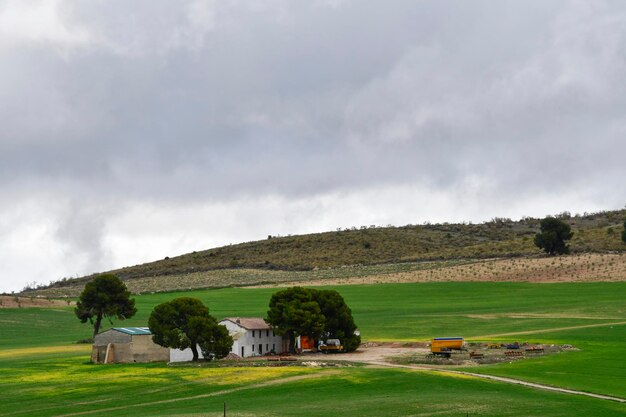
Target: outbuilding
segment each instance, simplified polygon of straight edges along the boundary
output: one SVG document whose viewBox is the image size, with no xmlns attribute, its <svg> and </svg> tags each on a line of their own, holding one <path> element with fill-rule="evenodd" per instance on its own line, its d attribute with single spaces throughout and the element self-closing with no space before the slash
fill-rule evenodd
<svg viewBox="0 0 626 417">
<path fill-rule="evenodd" d="M 91 360 L 95 363 L 120 363 L 149 362 L 168 361 L 170 357 L 169 349 L 158 345 L 153 342 L 150 330 L 146 327 L 120 327 L 110 329 L 100 333 L 95 336 L 92 351 Z"/>
</svg>

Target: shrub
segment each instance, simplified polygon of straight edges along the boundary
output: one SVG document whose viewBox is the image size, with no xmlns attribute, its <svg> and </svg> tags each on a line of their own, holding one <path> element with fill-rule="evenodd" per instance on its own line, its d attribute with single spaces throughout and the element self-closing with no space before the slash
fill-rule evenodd
<svg viewBox="0 0 626 417">
<path fill-rule="evenodd" d="M 572 239 L 573 234 L 569 225 L 561 220 L 553 217 L 547 217 L 540 221 L 541 232 L 536 234 L 534 241 L 535 245 L 542 249 L 550 255 L 569 253 L 569 249 L 565 242 L 566 241 Z"/>
</svg>

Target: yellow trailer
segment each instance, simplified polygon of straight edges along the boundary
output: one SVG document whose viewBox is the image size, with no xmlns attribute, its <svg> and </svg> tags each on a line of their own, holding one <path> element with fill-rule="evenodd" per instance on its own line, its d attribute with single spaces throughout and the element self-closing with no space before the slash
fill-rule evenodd
<svg viewBox="0 0 626 417">
<path fill-rule="evenodd" d="M 460 337 L 441 337 L 439 338 L 435 338 L 431 340 L 431 353 L 439 356 L 450 357 L 452 350 L 463 350 L 464 338 Z"/>
</svg>

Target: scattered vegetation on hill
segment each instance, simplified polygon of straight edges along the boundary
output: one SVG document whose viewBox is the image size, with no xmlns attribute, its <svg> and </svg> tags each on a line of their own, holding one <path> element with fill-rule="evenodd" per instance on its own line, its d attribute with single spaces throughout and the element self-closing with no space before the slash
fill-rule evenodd
<svg viewBox="0 0 626 417">
<path fill-rule="evenodd" d="M 354 266 L 306 271 L 290 271 L 247 269 L 215 270 L 186 274 L 137 278 L 126 281 L 129 290 L 134 293 L 145 293 L 212 288 L 261 286 L 326 285 L 459 281 L 539 282 L 561 282 L 626 281 L 626 253 L 618 254 L 584 254 L 561 257 L 534 257 L 404 263 L 363 266 Z M 72 286 L 54 287 L 33 291 L 38 297 L 76 297 L 82 290 L 84 283 L 78 282 Z"/>
<path fill-rule="evenodd" d="M 336 278 L 345 275 L 343 269 L 349 269 L 349 275 L 377 274 L 367 268 L 383 268 L 388 264 L 396 266 L 402 270 L 438 269 L 450 262 L 465 263 L 494 258 L 510 258 L 541 255 L 541 251 L 533 244 L 534 236 L 539 231 L 540 219 L 525 217 L 518 221 L 504 218 L 495 218 L 486 223 L 436 224 L 410 225 L 399 227 L 381 227 L 371 226 L 298 236 L 276 237 L 201 251 L 111 271 L 124 280 L 132 291 L 161 291 L 165 287 L 155 282 L 166 276 L 169 281 L 183 280 L 182 285 L 167 290 L 177 289 L 259 284 L 265 282 L 300 281 L 293 276 L 312 278 L 299 273 L 321 274 Z M 623 252 L 626 248 L 621 239 L 622 224 L 626 215 L 626 209 L 579 215 L 571 215 L 565 212 L 555 217 L 567 223 L 574 233 L 569 245 L 572 254 L 592 253 Z M 68 294 L 70 287 L 83 286 L 93 275 L 75 279 L 64 279 L 26 293 L 50 294 L 51 292 Z"/>
<path fill-rule="evenodd" d="M 68 299 L 66 300 L 58 300 L 37 296 L 31 296 L 25 297 L 13 295 L 0 295 L 0 309 L 23 308 L 45 308 L 66 307 L 75 304 Z"/>
</svg>

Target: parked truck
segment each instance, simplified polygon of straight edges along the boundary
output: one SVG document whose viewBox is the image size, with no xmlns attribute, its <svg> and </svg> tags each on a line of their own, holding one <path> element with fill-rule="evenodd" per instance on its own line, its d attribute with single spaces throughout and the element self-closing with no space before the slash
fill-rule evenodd
<svg viewBox="0 0 626 417">
<path fill-rule="evenodd" d="M 341 352 L 343 351 L 343 347 L 339 339 L 329 339 L 325 341 L 327 342 L 320 342 L 318 348 L 320 352 L 325 353 L 336 353 Z"/>
<path fill-rule="evenodd" d="M 448 358 L 450 357 L 452 352 L 456 350 L 464 350 L 464 338 L 460 337 L 439 337 L 431 340 L 431 354 L 436 356 L 440 356 Z"/>
</svg>

